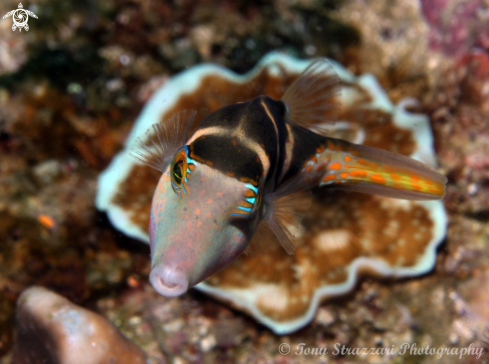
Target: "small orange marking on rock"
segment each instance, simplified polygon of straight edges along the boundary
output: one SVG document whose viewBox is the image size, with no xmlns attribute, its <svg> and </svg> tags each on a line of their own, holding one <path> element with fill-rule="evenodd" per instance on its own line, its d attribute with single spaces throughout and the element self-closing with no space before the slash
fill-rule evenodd
<svg viewBox="0 0 489 364">
<path fill-rule="evenodd" d="M 341 178 L 346 179 L 348 177 L 348 173 L 346 172 L 340 174 Z"/>
<path fill-rule="evenodd" d="M 198 227 L 202 226 L 202 222 L 200 221 L 197 222 L 197 227 Z"/>
<path fill-rule="evenodd" d="M 222 197 L 223 193 L 222 195 L 222 192 L 217 192 L 217 196 Z"/>
<path fill-rule="evenodd" d="M 126 281 L 128 285 L 132 288 L 134 288 L 139 287 L 141 282 L 133 275 L 132 275 L 128 277 Z"/>
<path fill-rule="evenodd" d="M 334 163 L 328 167 L 328 169 L 333 170 L 337 170 L 341 168 L 341 164 L 337 162 Z"/>
<path fill-rule="evenodd" d="M 369 177 L 371 181 L 378 183 L 385 184 L 386 182 L 385 178 L 383 176 L 379 175 L 372 175 Z"/>
<path fill-rule="evenodd" d="M 323 181 L 327 182 L 328 181 L 334 180 L 336 177 L 336 175 L 332 174 L 333 175 L 328 175 L 323 178 Z"/>
<path fill-rule="evenodd" d="M 194 211 L 196 215 L 199 215 L 200 213 L 200 209 L 198 208 L 196 209 L 194 210 L 196 211 Z"/>
<path fill-rule="evenodd" d="M 232 139 L 232 143 L 234 147 L 235 145 L 236 147 L 237 143 L 236 139 Z"/>
<path fill-rule="evenodd" d="M 205 181 L 205 177 L 201 177 L 201 181 L 204 182 Z"/>
<path fill-rule="evenodd" d="M 202 195 L 205 194 L 205 190 L 200 190 L 200 194 Z"/>
<path fill-rule="evenodd" d="M 213 201 L 212 199 L 209 199 L 208 198 L 207 203 L 211 204 Z"/>
<path fill-rule="evenodd" d="M 42 214 L 40 214 L 37 219 L 38 219 L 39 223 L 40 223 L 45 227 L 49 229 L 52 229 L 56 227 L 56 224 L 54 220 L 49 216 Z"/>
</svg>

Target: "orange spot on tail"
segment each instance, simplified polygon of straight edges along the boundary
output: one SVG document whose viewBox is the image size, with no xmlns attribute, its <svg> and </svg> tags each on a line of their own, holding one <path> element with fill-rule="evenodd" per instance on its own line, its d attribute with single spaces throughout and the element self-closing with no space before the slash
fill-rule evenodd
<svg viewBox="0 0 489 364">
<path fill-rule="evenodd" d="M 341 168 L 341 164 L 337 162 L 336 162 L 332 164 L 328 167 L 328 169 L 333 170 L 337 170 Z"/>
<path fill-rule="evenodd" d="M 380 175 L 372 175 L 369 177 L 371 181 L 377 183 L 384 184 L 386 183 L 386 179 Z"/>
<path fill-rule="evenodd" d="M 350 161 L 353 159 L 349 156 L 345 156 L 345 161 L 349 162 Z"/>
<path fill-rule="evenodd" d="M 354 177 L 363 178 L 367 176 L 367 172 L 363 171 L 354 171 L 350 172 L 351 177 Z"/>
<path fill-rule="evenodd" d="M 341 178 L 346 179 L 348 177 L 348 173 L 346 172 L 340 174 Z"/>
<path fill-rule="evenodd" d="M 397 181 L 401 180 L 402 177 L 400 175 L 396 174 L 391 174 L 390 176 L 392 180 Z"/>
<path fill-rule="evenodd" d="M 323 178 L 323 181 L 327 182 L 328 181 L 334 180 L 336 177 L 336 175 L 332 174 L 333 175 L 328 175 Z"/>
<path fill-rule="evenodd" d="M 367 166 L 372 168 L 376 168 L 379 166 L 376 163 L 370 162 L 364 159 L 358 159 L 357 162 L 361 165 Z"/>
</svg>

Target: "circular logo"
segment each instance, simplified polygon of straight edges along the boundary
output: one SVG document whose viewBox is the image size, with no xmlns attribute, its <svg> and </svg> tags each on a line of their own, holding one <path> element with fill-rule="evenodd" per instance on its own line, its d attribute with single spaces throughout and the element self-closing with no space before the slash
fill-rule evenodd
<svg viewBox="0 0 489 364">
<path fill-rule="evenodd" d="M 13 17 L 13 19 L 14 25 L 18 27 L 18 28 L 22 28 L 26 26 L 28 21 L 28 15 L 25 9 L 18 9 L 14 12 Z"/>
<path fill-rule="evenodd" d="M 280 343 L 278 350 L 281 355 L 286 355 L 290 353 L 290 345 L 286 343 L 282 343 L 281 345 Z"/>
</svg>

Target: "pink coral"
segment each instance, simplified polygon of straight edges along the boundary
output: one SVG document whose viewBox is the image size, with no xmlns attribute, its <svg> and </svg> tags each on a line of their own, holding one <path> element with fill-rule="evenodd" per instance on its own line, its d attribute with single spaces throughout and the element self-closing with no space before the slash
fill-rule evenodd
<svg viewBox="0 0 489 364">
<path fill-rule="evenodd" d="M 475 46 L 489 50 L 489 8 L 484 0 L 421 0 L 421 9 L 430 27 L 430 45 L 432 49 L 439 50 L 448 55 L 457 57 L 463 55 L 471 48 Z"/>
</svg>

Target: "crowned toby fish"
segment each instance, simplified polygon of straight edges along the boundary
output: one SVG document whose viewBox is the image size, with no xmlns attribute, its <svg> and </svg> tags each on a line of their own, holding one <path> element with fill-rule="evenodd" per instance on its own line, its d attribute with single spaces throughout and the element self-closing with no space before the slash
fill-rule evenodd
<svg viewBox="0 0 489 364">
<path fill-rule="evenodd" d="M 132 156 L 163 173 L 154 192 L 149 229 L 152 266 L 150 280 L 156 291 L 165 296 L 177 296 L 228 265 L 238 256 L 259 246 L 278 241 L 290 255 L 294 252 L 292 226 L 297 224 L 308 200 L 305 192 L 315 187 L 340 189 L 411 200 L 442 199 L 445 193 L 446 178 L 440 173 L 413 159 L 375 148 L 355 144 L 325 136 L 320 124 L 326 122 L 325 115 L 336 106 L 330 102 L 338 88 L 339 80 L 332 66 L 324 59 L 317 59 L 301 74 L 278 101 L 263 95 L 249 101 L 226 106 L 209 115 L 197 125 L 194 121 L 195 112 L 186 110 L 174 114 L 170 119 L 153 125 L 132 149 Z"/>
</svg>

